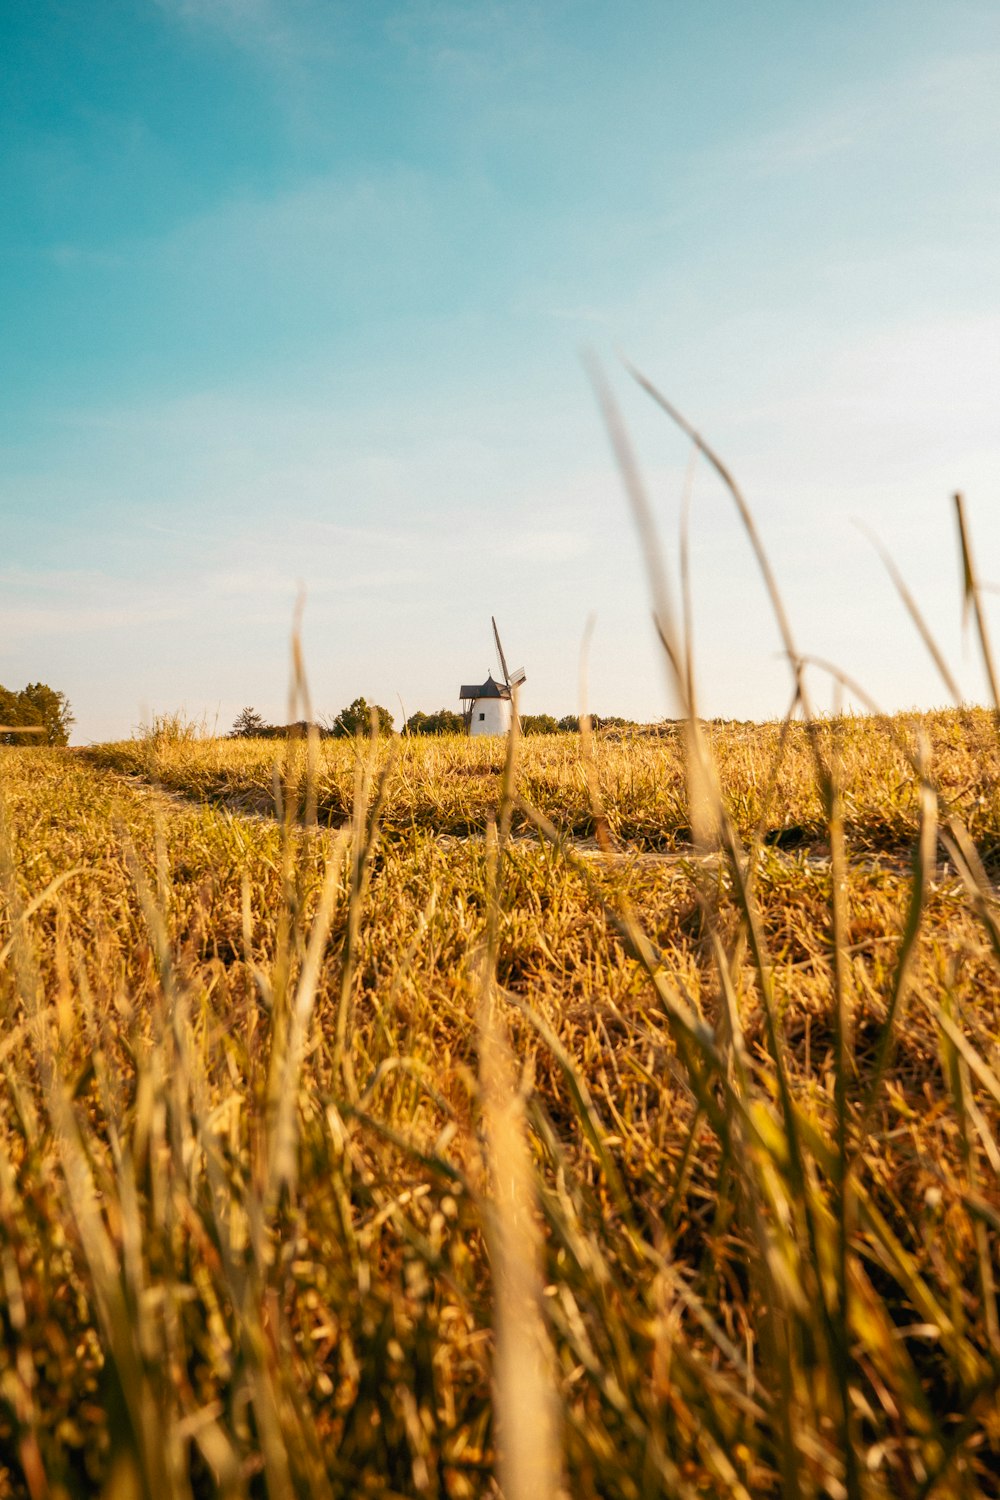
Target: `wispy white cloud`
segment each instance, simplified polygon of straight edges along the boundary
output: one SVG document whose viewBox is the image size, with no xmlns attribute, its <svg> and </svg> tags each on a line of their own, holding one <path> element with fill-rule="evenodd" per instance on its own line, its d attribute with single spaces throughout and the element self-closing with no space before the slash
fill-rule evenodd
<svg viewBox="0 0 1000 1500">
<path fill-rule="evenodd" d="M 427 175 L 418 168 L 391 165 L 379 172 L 361 172 L 349 177 L 334 171 L 276 193 L 228 198 L 202 216 L 188 221 L 156 245 L 158 257 L 200 266 L 221 265 L 231 278 L 249 264 L 257 277 L 268 272 L 286 277 L 306 265 L 316 267 L 315 288 L 320 289 L 325 278 L 361 280 L 374 287 L 389 274 L 417 281 L 430 244 L 437 243 L 442 229 L 435 208 L 436 190 Z"/>
<path fill-rule="evenodd" d="M 366 315 L 372 326 L 437 307 L 440 300 L 439 281 L 450 265 L 457 284 L 465 269 L 453 241 L 482 216 L 496 212 L 483 183 L 456 202 L 449 181 L 434 178 L 419 167 L 390 162 L 381 167 L 328 170 L 277 188 L 236 191 L 150 235 L 120 235 L 106 245 L 59 240 L 41 252 L 50 263 L 64 269 L 128 269 L 156 278 L 163 295 L 198 338 L 224 309 L 242 306 L 280 327 L 280 310 L 292 309 L 297 322 L 329 327 Z"/>
<path fill-rule="evenodd" d="M 785 433 L 786 443 L 796 444 L 795 433 L 814 445 L 821 430 L 836 430 L 842 443 L 847 432 L 853 433 L 853 443 L 880 431 L 890 438 L 893 452 L 903 468 L 930 445 L 956 452 L 981 442 L 992 431 L 994 445 L 1000 458 L 1000 430 L 995 419 L 1000 406 L 1000 314 L 983 317 L 930 317 L 895 320 L 880 328 L 845 337 L 820 360 L 803 361 L 798 370 L 798 388 L 773 391 L 768 401 L 747 401 L 739 416 L 741 427 L 747 431 L 762 424 Z"/>
<path fill-rule="evenodd" d="M 0 651 L 7 656 L 27 642 L 46 637 L 97 633 L 181 620 L 190 612 L 191 598 L 172 585 L 158 588 L 145 579 L 117 578 L 110 574 L 86 569 L 17 568 L 0 571 Z"/>
<path fill-rule="evenodd" d="M 346 567 L 335 567 L 327 571 L 315 574 L 309 582 L 294 580 L 289 574 L 264 568 L 254 569 L 220 569 L 204 574 L 201 585 L 201 594 L 208 597 L 251 600 L 279 599 L 287 602 L 301 591 L 307 601 L 328 600 L 346 595 L 377 594 L 413 580 L 412 570 L 387 569 L 371 571 L 360 571 Z"/>
<path fill-rule="evenodd" d="M 174 0 L 154 0 L 161 13 L 192 37 L 228 48 L 245 58 L 268 84 L 270 104 L 293 133 L 306 138 L 325 134 L 321 68 L 339 53 L 340 16 L 337 9 L 321 0 Z"/>
<path fill-rule="evenodd" d="M 871 156 L 891 141 L 907 142 L 914 130 L 933 136 L 937 146 L 957 149 L 971 137 L 983 141 L 991 127 L 1000 90 L 1000 51 L 946 57 L 869 81 L 863 88 L 854 86 L 808 110 L 787 125 L 742 139 L 724 152 L 730 163 L 762 177 L 809 169 L 826 160 L 861 150 Z"/>
<path fill-rule="evenodd" d="M 272 0 L 155 0 L 159 9 L 171 19 L 194 29 L 204 29 L 218 34 L 236 47 L 259 54 L 286 57 L 303 55 L 307 49 L 306 40 L 298 34 L 291 23 L 289 7 Z"/>
<path fill-rule="evenodd" d="M 159 607 L 144 606 L 86 605 L 67 602 L 47 607 L 31 605 L 0 607 L 0 639 L 6 638 L 7 643 L 28 637 L 34 641 L 53 636 L 62 637 L 68 633 L 83 634 L 123 629 L 133 629 L 140 625 L 183 619 L 186 611 L 170 604 Z M 10 655 L 10 645 L 5 652 L 0 646 L 0 653 Z"/>
<path fill-rule="evenodd" d="M 71 269 L 78 268 L 114 269 L 126 265 L 126 257 L 119 252 L 106 249 L 88 247 L 70 243 L 59 243 L 49 247 L 43 252 L 44 258 L 59 267 Z"/>
<path fill-rule="evenodd" d="M 536 5 L 520 0 L 481 0 L 472 6 L 447 0 L 422 0 L 397 6 L 382 22 L 385 37 L 415 60 L 468 86 L 495 86 L 499 78 L 530 65 L 538 65 L 544 56 L 545 15 Z"/>
<path fill-rule="evenodd" d="M 594 325 L 607 329 L 613 329 L 615 325 L 615 315 L 608 309 L 583 304 L 575 306 L 550 305 L 543 310 L 548 317 L 562 321 Z"/>
</svg>

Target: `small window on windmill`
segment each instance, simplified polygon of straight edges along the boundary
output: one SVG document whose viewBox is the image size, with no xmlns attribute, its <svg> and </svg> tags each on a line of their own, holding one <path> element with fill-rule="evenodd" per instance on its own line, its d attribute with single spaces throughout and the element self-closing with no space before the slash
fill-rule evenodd
<svg viewBox="0 0 1000 1500">
<path fill-rule="evenodd" d="M 485 712 L 480 712 L 478 716 L 479 721 L 485 721 Z"/>
</svg>

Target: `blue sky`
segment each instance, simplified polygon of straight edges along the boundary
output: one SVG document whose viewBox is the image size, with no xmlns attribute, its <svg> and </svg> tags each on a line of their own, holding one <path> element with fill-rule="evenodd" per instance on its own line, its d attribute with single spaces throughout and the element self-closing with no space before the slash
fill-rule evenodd
<svg viewBox="0 0 1000 1500">
<path fill-rule="evenodd" d="M 511 657 L 527 666 L 526 710 L 574 711 L 582 629 L 596 610 L 589 696 L 594 708 L 651 719 L 668 712 L 639 553 L 580 353 L 596 352 L 621 400 L 672 559 L 689 448 L 622 373 L 622 352 L 647 371 L 725 455 L 754 505 L 803 648 L 838 661 L 888 707 L 942 702 L 943 693 L 856 519 L 887 541 L 972 696 L 984 691 L 974 652 L 962 638 L 950 491 L 965 490 L 983 574 L 1000 579 L 1000 9 L 993 3 L 687 0 L 683 3 L 336 4 L 297 0 L 113 0 L 39 4 L 0 6 L 0 319 L 0 682 L 42 679 L 69 692 L 81 741 L 127 733 L 147 715 L 180 707 L 225 729 L 244 704 L 285 717 L 289 629 L 299 586 L 305 589 L 304 642 L 316 709 L 333 713 L 359 693 L 406 712 L 455 703 L 458 686 L 493 665 L 489 615 L 497 614 Z M 702 464 L 695 469 L 692 538 L 697 653 L 706 712 L 760 718 L 784 710 L 788 677 L 745 542 L 718 484 Z"/>
</svg>

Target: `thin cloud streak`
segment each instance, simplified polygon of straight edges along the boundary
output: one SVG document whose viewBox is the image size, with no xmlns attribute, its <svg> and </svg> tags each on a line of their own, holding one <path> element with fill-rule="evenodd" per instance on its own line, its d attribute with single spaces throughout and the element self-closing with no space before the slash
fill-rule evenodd
<svg viewBox="0 0 1000 1500">
<path fill-rule="evenodd" d="M 874 154 L 887 142 L 905 140 L 915 126 L 923 133 L 931 129 L 939 142 L 958 149 L 969 136 L 969 120 L 976 117 L 976 102 L 989 109 L 1000 94 L 1000 52 L 947 56 L 880 80 L 877 86 L 838 99 L 832 106 L 806 114 L 782 129 L 761 134 L 737 146 L 730 157 L 736 166 L 766 177 L 808 169 L 827 159 L 857 151 Z M 963 108 L 955 109 L 955 99 L 962 99 Z"/>
</svg>

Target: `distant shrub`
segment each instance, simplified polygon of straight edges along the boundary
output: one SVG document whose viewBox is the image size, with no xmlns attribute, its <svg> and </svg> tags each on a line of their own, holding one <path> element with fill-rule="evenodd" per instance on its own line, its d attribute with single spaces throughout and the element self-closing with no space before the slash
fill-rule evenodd
<svg viewBox="0 0 1000 1500">
<path fill-rule="evenodd" d="M 429 735 L 460 734 L 464 732 L 465 724 L 461 714 L 446 708 L 442 708 L 430 715 L 418 710 L 406 720 L 405 733 L 412 735 Z"/>
<path fill-rule="evenodd" d="M 605 716 L 594 714 L 590 716 L 592 728 L 596 730 L 634 730 L 640 727 L 636 721 L 616 716 Z"/>
<path fill-rule="evenodd" d="M 559 730 L 559 725 L 554 716 L 548 714 L 520 715 L 521 730 L 525 735 L 546 734 L 556 734 Z"/>
<path fill-rule="evenodd" d="M 184 709 L 155 714 L 149 723 L 138 726 L 134 733 L 136 738 L 162 746 L 193 743 L 211 737 L 206 718 L 190 718 Z"/>
</svg>

